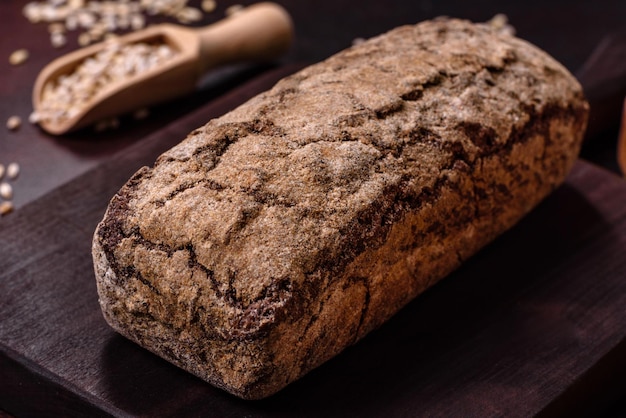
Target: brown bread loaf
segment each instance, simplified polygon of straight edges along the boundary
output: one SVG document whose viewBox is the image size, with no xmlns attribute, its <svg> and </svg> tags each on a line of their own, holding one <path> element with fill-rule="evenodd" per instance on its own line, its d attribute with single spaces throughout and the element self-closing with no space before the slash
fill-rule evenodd
<svg viewBox="0 0 626 418">
<path fill-rule="evenodd" d="M 114 197 L 94 236 L 93 255 L 101 306 L 108 323 L 121 334 L 196 375 L 240 397 L 252 399 L 270 395 L 359 340 L 521 218 L 562 182 L 577 156 L 589 109 L 576 80 L 550 56 L 525 42 L 481 24 L 445 18 L 397 29 L 348 49 L 279 82 L 275 87 L 190 134 L 186 140 L 160 156 L 152 168 L 141 168 Z"/>
</svg>

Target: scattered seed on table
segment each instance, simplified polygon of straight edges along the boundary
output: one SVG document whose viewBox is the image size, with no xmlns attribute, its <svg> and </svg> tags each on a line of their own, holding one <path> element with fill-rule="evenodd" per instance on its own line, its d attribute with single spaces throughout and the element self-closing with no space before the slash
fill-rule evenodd
<svg viewBox="0 0 626 418">
<path fill-rule="evenodd" d="M 20 172 L 20 167 L 18 163 L 14 162 L 12 162 L 7 166 L 6 170 L 6 174 L 9 179 L 13 180 L 17 178 Z"/>
<path fill-rule="evenodd" d="M 32 23 L 44 22 L 52 25 L 49 30 L 56 32 L 60 30 L 58 25 L 62 25 L 66 30 L 88 31 L 96 26 L 104 26 L 109 33 L 119 29 L 125 30 L 131 28 L 135 30 L 145 27 L 145 17 L 161 15 L 179 19 L 184 23 L 190 23 L 199 20 L 202 16 L 202 11 L 209 12 L 215 10 L 215 0 L 203 0 L 202 10 L 193 8 L 188 6 L 189 0 L 42 0 L 38 1 L 30 1 L 23 7 L 23 15 Z"/>
<path fill-rule="evenodd" d="M 24 49 L 18 49 L 11 53 L 9 57 L 9 63 L 12 65 L 19 65 L 23 63 L 29 58 L 29 54 L 28 50 Z"/>
<path fill-rule="evenodd" d="M 244 6 L 240 4 L 236 4 L 229 6 L 225 11 L 225 15 L 227 16 L 231 16 L 243 10 Z"/>
<path fill-rule="evenodd" d="M 66 27 L 64 24 L 57 22 L 53 23 L 52 23 L 48 26 L 48 30 L 50 34 L 57 33 L 64 33 L 66 29 Z"/>
<path fill-rule="evenodd" d="M 12 116 L 10 117 L 9 117 L 6 123 L 7 128 L 12 131 L 18 130 L 21 125 L 21 118 L 18 116 Z"/>
<path fill-rule="evenodd" d="M 13 211 L 14 208 L 12 202 L 10 201 L 5 201 L 1 203 L 0 204 L 0 216 L 3 216 L 8 214 Z"/>
<path fill-rule="evenodd" d="M 11 200 L 13 196 L 13 189 L 11 185 L 7 182 L 4 182 L 0 183 L 0 197 L 1 197 L 6 200 Z"/>
</svg>

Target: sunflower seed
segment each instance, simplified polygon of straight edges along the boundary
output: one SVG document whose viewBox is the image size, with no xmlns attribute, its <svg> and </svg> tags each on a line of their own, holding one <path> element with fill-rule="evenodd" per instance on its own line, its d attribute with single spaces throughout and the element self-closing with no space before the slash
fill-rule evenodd
<svg viewBox="0 0 626 418">
<path fill-rule="evenodd" d="M 202 19 L 202 12 L 198 9 L 190 7 L 183 7 L 176 15 L 176 17 L 181 23 L 186 24 L 196 22 Z"/>
<path fill-rule="evenodd" d="M 134 14 L 130 16 L 130 23 L 131 27 L 133 30 L 137 30 L 141 29 L 146 26 L 145 25 L 145 19 L 143 15 L 139 14 Z"/>
<path fill-rule="evenodd" d="M 0 216 L 3 216 L 8 214 L 12 212 L 14 208 L 12 202 L 10 201 L 5 201 L 1 203 L 0 204 Z"/>
<path fill-rule="evenodd" d="M 11 200 L 13 196 L 13 189 L 11 185 L 7 182 L 4 182 L 0 183 L 0 197 L 1 197 L 6 200 Z"/>
<path fill-rule="evenodd" d="M 8 118 L 6 125 L 9 130 L 14 131 L 18 129 L 21 125 L 21 118 L 17 116 L 12 116 Z"/>
<path fill-rule="evenodd" d="M 82 33 L 78 36 L 78 44 L 81 46 L 86 46 L 90 44 L 92 40 L 90 34 L 86 32 Z"/>
<path fill-rule="evenodd" d="M 9 57 L 9 63 L 12 65 L 19 65 L 23 63 L 29 58 L 29 54 L 28 50 L 24 49 L 18 49 L 13 52 Z"/>
<path fill-rule="evenodd" d="M 50 37 L 52 46 L 56 48 L 59 48 L 63 46 L 67 43 L 67 41 L 66 37 L 63 32 L 53 32 Z"/>
<path fill-rule="evenodd" d="M 9 179 L 13 180 L 17 178 L 20 172 L 20 167 L 18 163 L 14 162 L 12 162 L 7 166 L 6 170 L 6 174 Z"/>
<path fill-rule="evenodd" d="M 56 23 L 53 23 L 48 26 L 48 30 L 50 34 L 57 33 L 64 33 L 66 29 L 66 26 L 58 22 L 54 22 Z"/>
</svg>

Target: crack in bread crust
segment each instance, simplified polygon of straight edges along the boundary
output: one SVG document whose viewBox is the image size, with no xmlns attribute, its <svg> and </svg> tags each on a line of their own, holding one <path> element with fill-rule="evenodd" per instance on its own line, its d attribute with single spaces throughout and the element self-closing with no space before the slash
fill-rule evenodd
<svg viewBox="0 0 626 418">
<path fill-rule="evenodd" d="M 564 68 L 540 51 L 518 39 L 497 33 L 485 26 L 452 19 L 441 19 L 396 29 L 282 80 L 271 90 L 191 133 L 187 139 L 161 156 L 152 168 L 143 168 L 115 195 L 94 237 L 94 257 L 102 306 L 108 319 L 122 333 L 173 362 L 220 387 L 246 398 L 265 397 L 361 338 L 412 299 L 513 224 L 562 181 L 577 155 L 588 111 L 579 85 Z"/>
</svg>

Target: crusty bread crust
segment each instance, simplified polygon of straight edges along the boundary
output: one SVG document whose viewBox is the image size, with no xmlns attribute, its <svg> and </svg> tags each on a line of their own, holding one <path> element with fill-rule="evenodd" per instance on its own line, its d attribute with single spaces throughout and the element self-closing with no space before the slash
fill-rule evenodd
<svg viewBox="0 0 626 418">
<path fill-rule="evenodd" d="M 93 255 L 100 301 L 105 318 L 117 331 L 183 368 L 240 397 L 251 399 L 268 396 L 351 345 L 520 219 L 563 181 L 578 154 L 589 110 L 578 83 L 560 64 L 530 44 L 482 25 L 451 19 L 439 19 L 412 26 L 405 26 L 348 49 L 279 82 L 274 88 L 190 134 L 187 139 L 159 157 L 153 168 L 142 168 L 114 197 L 94 236 Z"/>
</svg>

